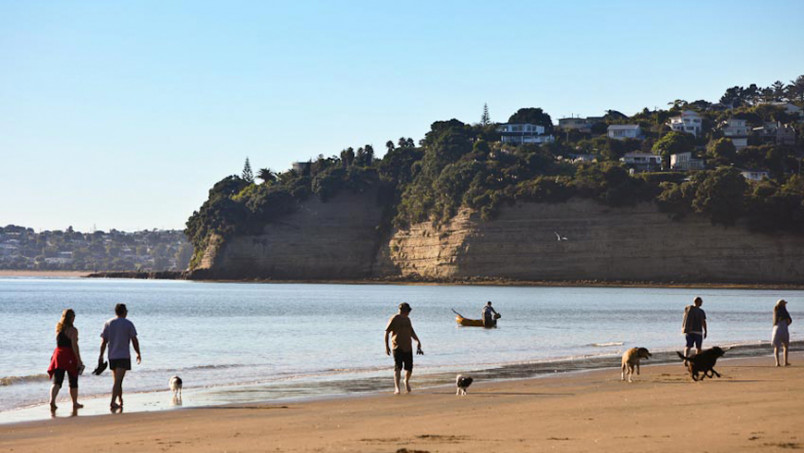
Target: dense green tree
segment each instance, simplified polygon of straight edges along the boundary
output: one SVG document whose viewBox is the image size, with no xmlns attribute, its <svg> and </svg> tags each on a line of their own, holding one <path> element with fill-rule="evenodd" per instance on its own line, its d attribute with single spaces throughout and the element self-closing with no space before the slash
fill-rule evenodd
<svg viewBox="0 0 804 453">
<path fill-rule="evenodd" d="M 726 137 L 710 142 L 707 148 L 707 158 L 712 165 L 719 166 L 728 165 L 734 162 L 737 156 L 737 151 L 731 139 Z"/>
<path fill-rule="evenodd" d="M 534 124 L 544 126 L 546 134 L 552 134 L 554 127 L 550 115 L 546 113 L 540 108 L 522 108 L 508 118 L 508 123 L 519 124 Z"/>
<path fill-rule="evenodd" d="M 669 163 L 670 155 L 685 152 L 694 151 L 695 145 L 695 137 L 690 134 L 678 131 L 671 131 L 659 139 L 653 146 L 653 151 L 662 156 L 664 162 L 666 167 L 669 168 Z"/>
<path fill-rule="evenodd" d="M 732 167 L 721 167 L 713 171 L 708 172 L 697 187 L 695 197 L 692 202 L 692 206 L 695 211 L 709 216 L 713 224 L 720 224 L 728 226 L 733 225 L 743 213 L 745 206 L 745 194 L 748 187 L 745 179 L 738 170 Z"/>
</svg>

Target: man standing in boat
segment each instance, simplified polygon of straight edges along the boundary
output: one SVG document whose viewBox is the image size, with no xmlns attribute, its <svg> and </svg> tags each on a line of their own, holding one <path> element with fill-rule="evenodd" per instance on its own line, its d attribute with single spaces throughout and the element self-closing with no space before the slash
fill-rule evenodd
<svg viewBox="0 0 804 453">
<path fill-rule="evenodd" d="M 492 302 L 488 301 L 486 305 L 483 308 L 482 312 L 482 316 L 484 327 L 493 327 L 495 323 L 494 315 L 499 315 L 492 306 Z"/>
<path fill-rule="evenodd" d="M 391 355 L 392 351 L 395 365 L 394 370 L 394 383 L 395 389 L 394 394 L 400 394 L 400 386 L 401 370 L 405 369 L 405 375 L 404 384 L 406 392 L 411 392 L 410 382 L 413 366 L 412 338 L 417 341 L 417 354 L 423 354 L 421 343 L 414 330 L 410 321 L 409 314 L 412 309 L 408 303 L 404 302 L 398 306 L 399 312 L 390 318 L 385 331 L 385 344 L 386 354 Z M 391 339 L 391 345 L 389 348 L 389 335 Z"/>
</svg>

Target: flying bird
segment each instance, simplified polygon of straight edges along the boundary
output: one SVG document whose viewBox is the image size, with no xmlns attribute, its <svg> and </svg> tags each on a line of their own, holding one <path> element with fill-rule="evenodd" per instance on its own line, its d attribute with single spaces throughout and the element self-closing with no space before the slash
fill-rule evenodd
<svg viewBox="0 0 804 453">
<path fill-rule="evenodd" d="M 564 241 L 568 240 L 567 237 L 563 236 L 561 236 L 558 232 L 554 232 L 556 236 L 558 241 Z"/>
</svg>

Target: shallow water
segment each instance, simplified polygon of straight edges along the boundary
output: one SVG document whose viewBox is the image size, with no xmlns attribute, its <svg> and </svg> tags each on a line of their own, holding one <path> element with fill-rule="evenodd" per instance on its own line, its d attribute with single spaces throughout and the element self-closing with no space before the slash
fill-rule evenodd
<svg viewBox="0 0 804 453">
<path fill-rule="evenodd" d="M 416 357 L 416 385 L 448 384 L 456 372 L 471 372 L 486 379 L 518 378 L 549 372 L 617 365 L 617 356 L 630 347 L 645 346 L 655 353 L 683 348 L 680 326 L 683 309 L 697 295 L 703 297 L 711 333 L 704 345 L 760 345 L 770 338 L 772 307 L 777 299 L 784 296 L 795 321 L 804 298 L 804 291 L 638 288 L 590 288 L 220 283 L 170 281 L 0 278 L 0 310 L 5 328 L 0 340 L 0 422 L 20 419 L 20 409 L 45 403 L 49 386 L 45 372 L 54 344 L 54 327 L 63 308 L 76 309 L 82 356 L 90 369 L 95 366 L 103 323 L 113 316 L 114 303 L 125 302 L 139 333 L 144 361 L 126 377 L 127 410 L 147 410 L 171 407 L 166 382 L 175 373 L 185 380 L 184 406 L 264 401 L 373 392 L 390 386 L 391 359 L 384 355 L 383 330 L 401 300 L 413 306 L 411 318 L 427 354 Z M 488 299 L 503 316 L 496 329 L 457 328 L 451 308 L 475 319 Z M 83 375 L 80 382 L 82 399 L 108 395 L 112 380 L 108 371 L 102 376 Z M 767 346 L 743 349 L 749 353 L 768 352 Z M 792 340 L 798 339 L 795 322 L 791 327 Z"/>
</svg>

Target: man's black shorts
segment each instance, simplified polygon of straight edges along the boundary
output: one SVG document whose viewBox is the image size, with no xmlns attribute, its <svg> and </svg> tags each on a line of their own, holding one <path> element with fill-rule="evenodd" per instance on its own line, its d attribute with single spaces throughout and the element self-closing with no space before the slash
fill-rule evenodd
<svg viewBox="0 0 804 453">
<path fill-rule="evenodd" d="M 393 355 L 395 364 L 395 372 L 403 369 L 407 371 L 412 371 L 413 367 L 413 351 L 403 351 L 396 349 L 393 351 Z"/>
<path fill-rule="evenodd" d="M 118 369 L 131 370 L 131 362 L 130 358 L 128 359 L 109 359 L 109 368 L 113 370 Z"/>
</svg>

